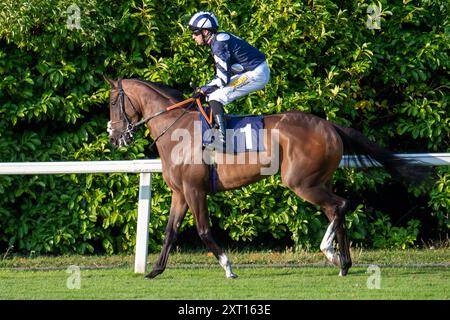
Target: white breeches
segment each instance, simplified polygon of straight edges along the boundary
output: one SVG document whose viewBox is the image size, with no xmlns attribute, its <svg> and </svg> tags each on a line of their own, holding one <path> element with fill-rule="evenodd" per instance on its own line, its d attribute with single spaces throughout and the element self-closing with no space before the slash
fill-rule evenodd
<svg viewBox="0 0 450 320">
<path fill-rule="evenodd" d="M 268 82 L 270 78 L 270 72 L 269 67 L 266 60 L 253 70 L 240 74 L 231 77 L 229 84 L 224 87 L 218 89 L 212 93 L 208 95 L 208 101 L 214 100 L 226 105 L 237 99 L 250 93 L 264 88 Z"/>
</svg>

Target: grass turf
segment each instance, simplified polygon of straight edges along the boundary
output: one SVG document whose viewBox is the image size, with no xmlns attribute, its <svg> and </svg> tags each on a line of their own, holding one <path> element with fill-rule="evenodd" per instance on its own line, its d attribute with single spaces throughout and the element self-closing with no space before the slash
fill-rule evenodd
<svg viewBox="0 0 450 320">
<path fill-rule="evenodd" d="M 298 299 L 363 299 L 367 300 L 386 299 L 450 299 L 449 269 L 445 267 L 419 268 L 409 267 L 381 268 L 380 289 L 370 289 L 367 284 L 371 275 L 366 268 L 357 267 L 346 277 L 337 277 L 337 269 L 329 267 L 278 268 L 270 267 L 234 268 L 240 278 L 232 280 L 225 279 L 223 270 L 218 267 L 187 269 L 170 268 L 157 278 L 145 281 L 142 275 L 133 274 L 131 270 L 123 268 L 86 270 L 80 269 L 80 289 L 71 289 L 67 285 L 71 275 L 64 270 L 34 271 L 0 270 L 0 299 L 150 299 L 219 299 L 274 300 L 283 299 L 287 300 Z"/>
<path fill-rule="evenodd" d="M 219 267 L 215 258 L 203 252 L 192 252 L 188 253 L 174 252 L 169 259 L 168 269 L 154 280 L 144 280 L 143 275 L 133 274 L 133 256 L 114 256 L 110 257 L 88 256 L 72 256 L 27 258 L 12 256 L 0 261 L 0 299 L 179 299 L 188 300 L 193 299 L 260 300 L 335 299 L 362 299 L 366 300 L 387 299 L 442 299 L 446 300 L 450 298 L 450 271 L 448 267 L 450 259 L 450 250 L 446 248 L 431 250 L 407 250 L 353 251 L 352 255 L 356 266 L 351 269 L 348 277 L 337 277 L 339 269 L 324 265 L 324 259 L 321 254 L 301 252 L 228 252 L 229 256 L 236 265 L 234 271 L 239 275 L 239 279 L 231 280 L 225 279 L 223 270 Z M 80 265 L 80 289 L 69 289 L 67 283 L 71 281 L 73 274 L 65 272 L 69 265 Z M 380 289 L 369 289 L 372 273 L 368 271 L 368 264 L 377 264 L 380 268 Z M 149 255 L 149 262 L 155 261 L 157 255 Z M 419 267 L 434 264 L 438 266 Z M 289 265 L 297 267 L 286 267 L 282 265 Z"/>
</svg>

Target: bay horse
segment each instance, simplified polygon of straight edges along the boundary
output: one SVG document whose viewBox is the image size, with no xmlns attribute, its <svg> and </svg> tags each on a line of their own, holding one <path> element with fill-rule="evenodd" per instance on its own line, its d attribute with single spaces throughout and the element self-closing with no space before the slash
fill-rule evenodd
<svg viewBox="0 0 450 320">
<path fill-rule="evenodd" d="M 385 167 L 391 174 L 405 178 L 419 177 L 421 171 L 416 169 L 417 163 L 396 157 L 393 153 L 372 142 L 357 130 L 339 125 L 314 115 L 298 111 L 289 111 L 264 116 L 265 137 L 264 142 L 266 148 L 253 163 L 232 161 L 217 163 L 217 191 L 229 190 L 253 183 L 268 176 L 261 172 L 274 154 L 274 145 L 280 150 L 277 154 L 278 167 L 275 173 L 280 173 L 283 185 L 287 186 L 298 196 L 314 205 L 320 205 L 329 221 L 320 249 L 331 263 L 340 268 L 339 275 L 345 276 L 352 265 L 349 244 L 344 223 L 349 201 L 332 192 L 331 179 L 339 165 L 344 152 L 356 154 L 362 165 L 367 159 L 374 160 Z M 135 79 L 124 79 L 114 80 L 106 79 L 110 85 L 110 119 L 108 126 L 110 143 L 116 147 L 131 143 L 135 126 L 146 123 L 154 139 L 162 164 L 162 177 L 172 191 L 170 212 L 163 245 L 159 256 L 152 270 L 145 278 L 154 278 L 165 270 L 170 250 L 178 234 L 180 226 L 189 207 L 193 215 L 198 234 L 206 246 L 214 255 L 224 270 L 227 278 L 237 278 L 232 269 L 231 262 L 214 240 L 210 230 L 207 200 L 207 194 L 212 192 L 210 180 L 210 166 L 203 161 L 197 162 L 190 162 L 192 155 L 189 150 L 177 148 L 179 141 L 173 139 L 175 131 L 181 129 L 192 136 L 195 130 L 194 123 L 198 122 L 199 112 L 185 107 L 173 108 L 185 99 L 181 92 L 164 85 Z M 202 151 L 201 143 L 195 144 L 188 139 L 190 148 Z M 339 253 L 334 253 L 333 242 L 336 237 Z M 277 131 L 277 140 L 269 139 L 271 133 Z M 233 161 L 237 155 L 228 155 Z"/>
</svg>

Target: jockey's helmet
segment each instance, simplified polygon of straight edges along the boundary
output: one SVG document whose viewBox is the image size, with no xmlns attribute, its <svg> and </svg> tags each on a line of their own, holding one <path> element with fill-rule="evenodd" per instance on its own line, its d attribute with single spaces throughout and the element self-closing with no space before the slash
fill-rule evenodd
<svg viewBox="0 0 450 320">
<path fill-rule="evenodd" d="M 209 31 L 216 32 L 218 28 L 218 21 L 216 17 L 213 13 L 205 11 L 199 11 L 193 15 L 189 21 L 188 25 L 190 30 L 193 31 L 198 31 L 204 29 L 211 30 Z"/>
</svg>

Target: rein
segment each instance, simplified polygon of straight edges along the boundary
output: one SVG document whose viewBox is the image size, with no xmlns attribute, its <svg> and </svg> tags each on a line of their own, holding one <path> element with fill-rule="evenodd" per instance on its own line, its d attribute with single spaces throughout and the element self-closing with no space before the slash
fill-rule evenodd
<svg viewBox="0 0 450 320">
<path fill-rule="evenodd" d="M 200 98 L 194 98 L 192 97 L 172 105 L 163 110 L 162 110 L 133 124 L 125 111 L 125 106 L 124 101 L 126 96 L 128 99 L 135 113 L 139 113 L 137 109 L 134 105 L 131 99 L 127 96 L 122 87 L 122 78 L 118 78 L 118 97 L 113 104 L 114 105 L 119 101 L 120 112 L 122 113 L 127 124 L 126 129 L 123 133 L 123 135 L 128 135 L 132 137 L 135 130 L 138 127 L 161 115 L 190 103 L 185 109 L 182 114 L 178 117 L 160 134 L 155 138 L 153 142 L 150 146 L 151 149 L 159 138 L 165 134 L 181 117 L 185 115 L 188 110 L 196 103 L 200 111 L 208 122 L 208 123 L 212 124 L 212 112 L 208 117 L 201 103 Z M 111 125 L 122 120 L 117 121 L 108 123 L 108 130 L 112 129 Z"/>
</svg>

